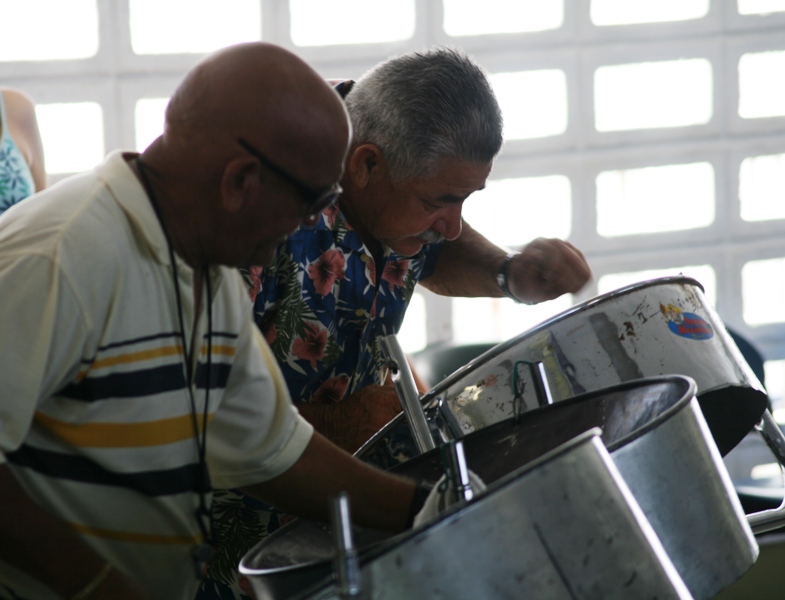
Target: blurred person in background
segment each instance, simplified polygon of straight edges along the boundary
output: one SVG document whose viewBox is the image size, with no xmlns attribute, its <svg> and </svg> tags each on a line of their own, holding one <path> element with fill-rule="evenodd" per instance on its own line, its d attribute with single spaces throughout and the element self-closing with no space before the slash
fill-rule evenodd
<svg viewBox="0 0 785 600">
<path fill-rule="evenodd" d="M 27 95 L 17 90 L 8 88 L 0 88 L 0 213 L 36 192 L 46 188 L 46 174 L 43 149 L 33 102 Z"/>
</svg>

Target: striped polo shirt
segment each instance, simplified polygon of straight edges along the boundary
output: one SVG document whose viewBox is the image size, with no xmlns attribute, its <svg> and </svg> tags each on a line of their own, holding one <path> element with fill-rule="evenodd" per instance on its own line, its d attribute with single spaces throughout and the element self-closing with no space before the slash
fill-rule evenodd
<svg viewBox="0 0 785 600">
<path fill-rule="evenodd" d="M 181 332 L 169 256 L 163 233 L 143 189 L 119 151 L 94 170 L 59 183 L 0 219 L 0 284 L 5 291 L 0 320 L 2 355 L 0 370 L 0 462 L 5 461 L 34 500 L 64 519 L 98 552 L 147 587 L 154 598 L 192 598 L 197 585 L 189 552 L 201 538 L 194 512 L 198 505 L 199 465 L 195 432 L 201 428 L 203 410 L 208 400 L 207 462 L 212 483 L 216 488 L 232 488 L 265 481 L 285 471 L 299 458 L 313 431 L 292 406 L 278 367 L 253 323 L 247 296 L 237 271 L 219 266 L 210 267 L 212 318 L 210 331 L 205 307 L 195 316 L 192 269 L 178 258 L 176 263 L 185 332 Z M 8 583 L 21 597 L 37 597 L 17 572 L 0 563 L 0 594 Z M 183 344 L 193 351 L 193 407 L 186 383 Z"/>
</svg>

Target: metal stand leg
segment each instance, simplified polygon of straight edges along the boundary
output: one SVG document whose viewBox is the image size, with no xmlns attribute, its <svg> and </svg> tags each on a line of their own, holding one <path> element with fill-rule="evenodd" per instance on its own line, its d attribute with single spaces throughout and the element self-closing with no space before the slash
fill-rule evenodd
<svg viewBox="0 0 785 600">
<path fill-rule="evenodd" d="M 769 410 L 763 412 L 762 420 L 754 427 L 759 432 L 779 463 L 781 468 L 785 463 L 785 437 Z M 747 515 L 747 520 L 754 534 L 759 534 L 785 526 L 785 498 L 779 508 Z"/>
<path fill-rule="evenodd" d="M 347 494 L 343 492 L 337 497 L 331 500 L 331 521 L 336 549 L 336 554 L 334 560 L 336 579 L 336 586 L 340 600 L 359 599 L 363 597 L 362 578 L 357 551 L 354 546 L 351 524 L 349 504 Z"/>
<path fill-rule="evenodd" d="M 761 421 L 756 425 L 756 429 L 761 435 L 766 443 L 781 465 L 785 465 L 785 436 L 770 412 L 767 409 L 763 414 Z"/>
<path fill-rule="evenodd" d="M 411 429 L 416 445 L 421 453 L 434 449 L 436 445 L 431 434 L 419 397 L 413 376 L 405 355 L 395 335 L 391 334 L 379 337 L 379 343 L 391 373 L 391 377 Z"/>
</svg>

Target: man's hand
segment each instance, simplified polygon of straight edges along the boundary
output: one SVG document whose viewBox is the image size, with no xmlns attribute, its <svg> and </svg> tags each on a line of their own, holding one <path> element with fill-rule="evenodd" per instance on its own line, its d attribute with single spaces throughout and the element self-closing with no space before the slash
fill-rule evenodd
<svg viewBox="0 0 785 600">
<path fill-rule="evenodd" d="M 535 303 L 553 299 L 567 293 L 577 292 L 587 283 L 591 276 L 591 270 L 582 253 L 570 243 L 557 239 L 537 238 L 525 247 L 521 253 L 513 258 L 509 265 L 508 274 L 509 289 L 514 296 L 520 300 Z"/>
<path fill-rule="evenodd" d="M 390 383 L 383 385 L 369 385 L 357 391 L 340 403 L 332 404 L 299 404 L 298 408 L 303 417 L 311 423 L 316 430 L 347 452 L 353 453 L 402 410 L 399 398 L 394 387 Z"/>
</svg>

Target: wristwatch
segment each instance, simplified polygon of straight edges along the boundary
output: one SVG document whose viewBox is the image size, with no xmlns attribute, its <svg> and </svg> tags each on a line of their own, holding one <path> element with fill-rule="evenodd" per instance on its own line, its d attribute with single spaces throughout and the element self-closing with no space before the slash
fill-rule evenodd
<svg viewBox="0 0 785 600">
<path fill-rule="evenodd" d="M 510 252 L 505 257 L 503 262 L 498 271 L 496 278 L 497 283 L 504 295 L 519 304 L 533 305 L 538 303 L 519 299 L 513 295 L 509 288 L 509 265 L 513 258 L 521 252 Z"/>
<path fill-rule="evenodd" d="M 519 252 L 511 252 L 506 255 L 502 264 L 500 267 L 496 277 L 497 283 L 504 295 L 517 303 L 524 303 L 514 296 L 509 289 L 509 265 L 513 258 L 519 254 Z"/>
</svg>

